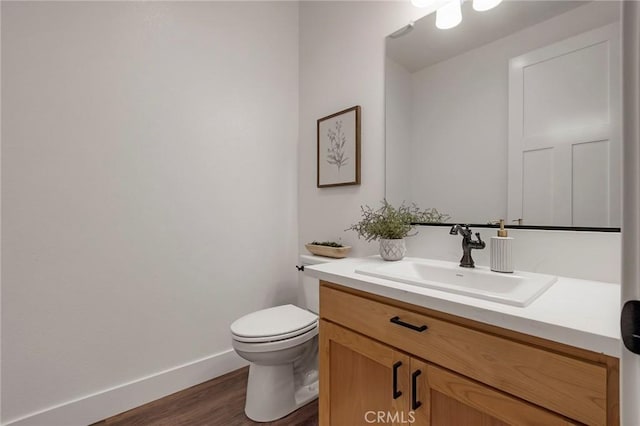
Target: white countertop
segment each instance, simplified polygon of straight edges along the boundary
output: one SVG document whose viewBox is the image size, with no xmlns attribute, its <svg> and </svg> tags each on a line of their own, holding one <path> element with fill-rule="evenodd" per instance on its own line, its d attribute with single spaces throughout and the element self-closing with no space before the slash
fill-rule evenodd
<svg viewBox="0 0 640 426">
<path fill-rule="evenodd" d="M 560 277 L 548 290 L 526 307 L 517 307 L 446 292 L 363 275 L 355 272 L 356 267 L 365 263 L 385 263 L 378 256 L 365 258 L 349 258 L 323 264 L 305 266 L 305 273 L 316 278 L 393 299 L 550 340 L 620 358 L 621 350 L 621 341 L 619 325 L 620 307 L 620 284 Z"/>
</svg>

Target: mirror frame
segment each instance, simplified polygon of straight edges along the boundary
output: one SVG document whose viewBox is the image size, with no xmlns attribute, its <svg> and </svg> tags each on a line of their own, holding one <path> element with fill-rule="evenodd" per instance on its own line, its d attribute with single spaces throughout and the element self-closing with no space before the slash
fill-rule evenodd
<svg viewBox="0 0 640 426">
<path fill-rule="evenodd" d="M 541 230 L 564 231 L 598 232 L 613 233 L 621 233 L 621 227 L 580 227 L 558 226 L 525 225 L 505 225 L 504 228 L 512 230 Z M 482 224 L 458 222 L 450 222 L 424 223 L 416 222 L 411 225 L 418 226 L 446 227 L 450 227 L 458 223 L 474 228 L 498 229 L 501 227 L 496 224 Z"/>
</svg>

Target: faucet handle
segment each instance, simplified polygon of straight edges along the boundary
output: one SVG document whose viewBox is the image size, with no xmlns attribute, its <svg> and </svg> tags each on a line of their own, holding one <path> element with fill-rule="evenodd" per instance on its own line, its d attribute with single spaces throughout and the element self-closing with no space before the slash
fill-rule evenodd
<svg viewBox="0 0 640 426">
<path fill-rule="evenodd" d="M 475 234 L 477 238 L 478 242 L 482 243 L 482 238 L 481 240 L 480 232 L 476 232 Z"/>
</svg>

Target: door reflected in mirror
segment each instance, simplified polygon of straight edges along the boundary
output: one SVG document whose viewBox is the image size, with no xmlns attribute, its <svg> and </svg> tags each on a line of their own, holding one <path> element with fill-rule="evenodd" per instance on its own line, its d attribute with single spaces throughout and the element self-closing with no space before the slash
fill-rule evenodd
<svg viewBox="0 0 640 426">
<path fill-rule="evenodd" d="M 613 1 L 580 2 L 576 1 L 506 1 L 490 11 L 474 12 L 469 1 L 463 4 L 463 22 L 455 28 L 443 30 L 436 29 L 434 13 L 416 22 L 413 31 L 399 38 L 386 38 L 386 198 L 392 203 L 413 202 L 423 207 L 433 207 L 451 216 L 451 222 L 486 223 L 502 218 L 515 225 L 520 218 L 523 225 L 612 228 L 620 227 L 621 193 L 621 132 L 620 3 Z"/>
</svg>

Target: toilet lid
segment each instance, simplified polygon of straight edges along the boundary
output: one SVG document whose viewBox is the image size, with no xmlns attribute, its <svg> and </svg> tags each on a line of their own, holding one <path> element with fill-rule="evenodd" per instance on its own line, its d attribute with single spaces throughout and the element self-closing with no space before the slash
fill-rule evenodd
<svg viewBox="0 0 640 426">
<path fill-rule="evenodd" d="M 266 309 L 251 313 L 240 318 L 231 324 L 231 331 L 235 336 L 253 338 L 279 336 L 291 333 L 306 328 L 315 324 L 318 318 L 315 314 L 290 304 Z"/>
</svg>

